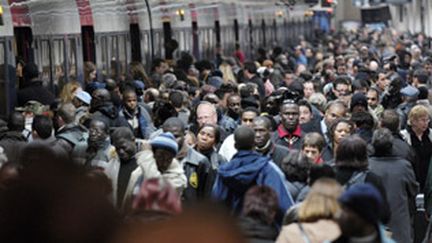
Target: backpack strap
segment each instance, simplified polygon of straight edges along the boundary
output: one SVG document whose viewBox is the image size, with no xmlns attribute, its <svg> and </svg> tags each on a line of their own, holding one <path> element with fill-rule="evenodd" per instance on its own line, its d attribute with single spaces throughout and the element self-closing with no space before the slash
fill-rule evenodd
<svg viewBox="0 0 432 243">
<path fill-rule="evenodd" d="M 347 189 L 351 186 L 355 184 L 362 183 L 364 183 L 367 175 L 369 171 L 368 170 L 364 170 L 366 171 L 354 172 L 353 174 L 346 184 L 345 185 L 345 189 Z"/>
<path fill-rule="evenodd" d="M 302 235 L 303 241 L 306 243 L 312 243 L 312 242 L 309 238 L 304 229 L 301 223 L 297 223 L 298 226 Z"/>
</svg>

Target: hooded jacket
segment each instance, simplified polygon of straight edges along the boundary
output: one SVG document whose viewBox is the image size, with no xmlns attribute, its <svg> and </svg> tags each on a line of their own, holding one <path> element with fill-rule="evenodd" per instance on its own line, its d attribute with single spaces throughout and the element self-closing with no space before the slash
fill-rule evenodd
<svg viewBox="0 0 432 243">
<path fill-rule="evenodd" d="M 152 133 L 156 130 L 153 123 L 150 115 L 144 107 L 140 105 L 139 104 L 137 108 L 137 112 L 136 117 L 137 115 L 139 125 L 138 134 L 135 134 L 136 137 L 142 139 L 148 139 Z M 119 116 L 124 118 L 127 121 L 133 119 L 135 115 L 129 113 L 127 109 L 123 107 L 119 112 Z M 133 131 L 134 130 L 132 126 L 128 123 L 128 127 Z"/>
<path fill-rule="evenodd" d="M 271 158 L 262 155 L 257 152 L 240 150 L 233 158 L 230 162 L 222 165 L 219 168 L 213 189 L 212 194 L 214 198 L 224 201 L 236 213 L 241 212 L 243 201 L 243 197 L 248 189 L 255 185 L 265 185 L 270 187 L 276 192 L 279 197 L 279 204 L 281 216 L 294 204 L 292 198 L 285 184 L 284 175 L 276 165 L 272 162 Z"/>
<path fill-rule="evenodd" d="M 108 124 L 110 128 L 119 127 L 129 127 L 129 125 L 127 121 L 124 117 L 120 117 L 117 109 L 113 104 L 112 102 L 105 102 L 105 103 L 98 106 L 89 111 L 93 113 L 92 118 L 93 119 L 99 119 L 107 122 L 110 124 Z"/>
</svg>

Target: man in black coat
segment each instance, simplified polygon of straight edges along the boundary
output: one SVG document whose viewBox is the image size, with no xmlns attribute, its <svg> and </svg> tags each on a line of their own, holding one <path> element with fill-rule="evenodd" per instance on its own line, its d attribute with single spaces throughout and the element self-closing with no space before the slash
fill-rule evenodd
<svg viewBox="0 0 432 243">
<path fill-rule="evenodd" d="M 32 100 L 37 101 L 44 105 L 50 105 L 54 103 L 55 97 L 47 88 L 43 86 L 43 81 L 38 79 L 39 73 L 37 65 L 33 63 L 28 63 L 24 68 L 24 77 L 26 84 L 25 88 L 18 91 L 17 98 L 17 106 L 24 106 L 27 102 Z"/>
<path fill-rule="evenodd" d="M 258 152 L 268 156 L 272 158 L 273 162 L 280 167 L 282 162 L 283 158 L 289 154 L 289 150 L 281 145 L 276 144 L 271 141 L 271 129 L 272 125 L 270 120 L 266 117 L 260 116 L 254 119 L 253 124 L 253 128 L 255 132 L 255 150 Z"/>
<path fill-rule="evenodd" d="M 119 112 L 117 108 L 113 104 L 111 100 L 111 96 L 108 90 L 104 89 L 98 89 L 93 92 L 91 101 L 90 106 L 90 113 L 92 113 L 92 119 L 102 120 L 106 122 L 111 129 L 118 127 L 130 127 L 127 121 L 123 116 L 119 116 Z"/>
<path fill-rule="evenodd" d="M 418 189 L 418 184 L 416 180 L 412 165 L 409 162 L 402 158 L 392 155 L 393 137 L 392 132 L 385 128 L 380 128 L 374 132 L 372 142 L 375 152 L 374 156 L 369 159 L 369 170 L 381 177 L 390 208 L 391 214 L 389 225 L 393 232 L 392 238 L 397 242 L 413 242 L 410 222 L 412 218 L 410 214 L 410 203 L 414 202 Z"/>
</svg>

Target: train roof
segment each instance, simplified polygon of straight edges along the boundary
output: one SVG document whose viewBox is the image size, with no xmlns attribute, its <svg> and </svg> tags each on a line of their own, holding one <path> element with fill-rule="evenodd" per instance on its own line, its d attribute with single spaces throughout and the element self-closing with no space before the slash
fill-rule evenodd
<svg viewBox="0 0 432 243">
<path fill-rule="evenodd" d="M 116 32 L 128 32 L 131 24 L 138 24 L 142 30 L 149 30 L 149 12 L 145 0 L 25 0 L 1 0 L 5 9 L 10 9 L 10 15 L 3 15 L 7 22 L 5 26 L 20 27 L 31 27 L 34 35 L 58 35 L 80 33 L 82 26 L 93 26 L 95 33 Z M 258 22 L 263 19 L 274 20 L 276 11 L 283 12 L 285 17 L 303 17 L 303 12 L 296 13 L 297 6 L 290 8 L 285 7 L 281 1 L 271 0 L 223 0 L 219 1 L 207 0 L 148 0 L 152 16 L 153 28 L 162 28 L 163 22 L 170 21 L 172 26 L 178 28 L 190 28 L 192 21 L 197 21 L 200 27 L 209 27 L 214 26 L 214 22 L 218 20 L 221 26 L 231 25 L 235 18 L 239 24 L 246 24 L 250 20 Z M 183 15 L 180 21 L 179 15 L 180 11 Z"/>
</svg>

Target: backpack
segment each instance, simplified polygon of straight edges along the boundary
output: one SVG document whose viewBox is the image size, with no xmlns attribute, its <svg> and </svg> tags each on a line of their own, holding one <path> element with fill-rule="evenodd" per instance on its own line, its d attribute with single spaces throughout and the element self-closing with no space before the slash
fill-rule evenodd
<svg viewBox="0 0 432 243">
<path fill-rule="evenodd" d="M 72 131 L 67 132 L 59 134 L 56 137 L 59 139 L 63 139 L 72 144 L 73 145 L 73 149 L 71 155 L 73 156 L 74 160 L 84 158 L 88 146 L 87 142 L 89 135 L 87 131 L 80 127 L 78 128 L 80 129 L 75 129 Z"/>
<path fill-rule="evenodd" d="M 344 190 L 346 190 L 350 188 L 352 186 L 356 184 L 358 184 L 365 183 L 366 177 L 367 176 L 369 171 L 367 170 L 363 170 L 365 171 L 357 171 L 353 173 L 351 177 L 348 181 L 348 182 L 343 185 Z"/>
</svg>

